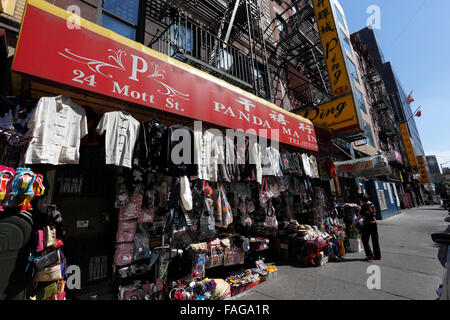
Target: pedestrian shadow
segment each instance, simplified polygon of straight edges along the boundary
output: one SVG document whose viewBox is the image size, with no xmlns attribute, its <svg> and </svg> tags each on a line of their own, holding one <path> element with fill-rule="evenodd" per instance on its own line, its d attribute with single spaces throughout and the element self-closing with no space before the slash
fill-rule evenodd
<svg viewBox="0 0 450 320">
<path fill-rule="evenodd" d="M 328 261 L 331 263 L 339 263 L 356 262 L 365 262 L 369 261 L 364 258 L 342 258 L 340 259 L 335 259 Z"/>
</svg>

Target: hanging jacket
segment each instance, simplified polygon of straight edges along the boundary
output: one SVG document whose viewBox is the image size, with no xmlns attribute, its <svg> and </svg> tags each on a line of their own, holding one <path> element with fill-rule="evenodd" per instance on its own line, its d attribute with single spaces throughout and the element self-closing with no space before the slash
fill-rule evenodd
<svg viewBox="0 0 450 320">
<path fill-rule="evenodd" d="M 232 182 L 236 181 L 237 177 L 236 149 L 236 147 L 233 138 L 229 136 L 224 136 L 224 145 L 222 150 L 220 145 L 218 149 L 222 151 L 219 154 L 220 160 L 218 165 L 219 173 L 219 181 Z"/>
<path fill-rule="evenodd" d="M 165 165 L 161 160 L 163 144 L 167 142 L 163 140 L 167 130 L 167 126 L 157 119 L 142 122 L 140 127 L 138 140 L 135 147 L 133 158 L 133 166 L 134 166 L 144 171 L 160 172 Z"/>
<path fill-rule="evenodd" d="M 195 163 L 194 136 L 194 132 L 186 126 L 179 124 L 169 127 L 164 134 L 162 141 L 163 141 L 161 152 L 161 161 L 162 161 L 160 173 L 170 176 L 175 177 L 189 176 L 188 177 L 197 175 L 198 171 L 198 167 Z M 185 142 L 184 139 L 188 139 Z"/>
</svg>

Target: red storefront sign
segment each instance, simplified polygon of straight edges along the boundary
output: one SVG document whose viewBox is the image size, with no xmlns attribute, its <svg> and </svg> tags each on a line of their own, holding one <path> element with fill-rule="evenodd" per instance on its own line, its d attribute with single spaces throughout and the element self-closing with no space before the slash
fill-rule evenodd
<svg viewBox="0 0 450 320">
<path fill-rule="evenodd" d="M 308 120 L 279 108 L 272 104 L 218 79 L 94 24 L 82 19 L 80 25 L 69 25 L 69 21 L 75 20 L 70 13 L 41 0 L 29 0 L 26 10 L 13 66 L 14 71 L 78 88 L 146 107 L 161 110 L 194 119 L 233 129 L 252 130 L 256 135 L 318 152 L 318 146 L 313 124 Z"/>
</svg>

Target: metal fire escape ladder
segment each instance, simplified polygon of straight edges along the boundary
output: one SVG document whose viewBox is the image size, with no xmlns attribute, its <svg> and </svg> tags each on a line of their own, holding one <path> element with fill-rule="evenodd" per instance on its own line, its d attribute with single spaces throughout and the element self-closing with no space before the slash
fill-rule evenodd
<svg viewBox="0 0 450 320">
<path fill-rule="evenodd" d="M 324 78 L 322 74 L 321 69 L 319 63 L 316 58 L 313 48 L 311 48 L 311 52 L 313 59 L 315 63 L 320 76 L 322 82 L 325 89 L 328 94 L 329 92 L 329 91 Z"/>
<path fill-rule="evenodd" d="M 233 0 L 230 0 L 227 5 L 225 12 L 221 20 L 216 40 L 213 47 L 209 61 L 209 64 L 213 64 L 219 44 L 219 40 L 222 36 L 223 30 L 225 26 L 226 21 L 228 20 L 231 13 L 231 11 L 232 7 L 234 7 L 232 16 L 232 20 L 234 20 L 235 15 L 238 7 L 239 7 L 240 0 L 236 0 L 234 6 L 232 6 L 232 1 Z M 229 33 L 231 30 L 234 21 L 230 21 L 229 28 L 228 27 L 227 37 L 229 37 Z M 217 66 L 219 63 L 219 58 L 217 61 Z M 228 38 L 227 40 L 224 42 L 227 42 Z"/>
</svg>

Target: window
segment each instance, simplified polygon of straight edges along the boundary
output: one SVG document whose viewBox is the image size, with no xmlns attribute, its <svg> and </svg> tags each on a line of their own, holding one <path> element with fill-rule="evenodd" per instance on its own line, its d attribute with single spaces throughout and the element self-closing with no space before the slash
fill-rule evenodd
<svg viewBox="0 0 450 320">
<path fill-rule="evenodd" d="M 344 44 L 345 49 L 347 49 L 347 50 L 350 55 L 352 55 L 351 44 L 350 46 L 350 41 L 346 35 L 345 34 L 340 27 L 338 27 L 339 37 L 344 41 L 340 41 Z"/>
<path fill-rule="evenodd" d="M 364 98 L 362 94 L 359 90 L 355 88 L 355 93 L 357 100 L 356 102 L 361 110 L 366 114 L 367 114 L 367 110 L 365 105 Z"/>
<path fill-rule="evenodd" d="M 346 28 L 346 26 L 344 18 L 342 14 L 334 4 L 333 3 L 334 8 L 334 12 L 335 11 L 338 18 L 338 21 L 341 23 L 342 27 Z"/>
<path fill-rule="evenodd" d="M 192 55 L 193 51 L 193 34 L 190 28 L 184 25 L 180 24 L 175 24 L 171 26 L 170 31 L 171 42 L 174 46 L 171 46 L 170 55 L 173 56 L 177 50 L 184 50 L 188 54 Z"/>
<path fill-rule="evenodd" d="M 286 22 L 284 20 L 278 13 L 276 18 L 278 30 L 279 30 L 280 38 L 285 38 L 287 34 Z"/>
<path fill-rule="evenodd" d="M 367 144 L 375 148 L 374 137 L 373 139 L 372 129 L 371 125 L 364 121 L 365 131 L 365 132 L 367 139 Z"/>
<path fill-rule="evenodd" d="M 348 65 L 350 70 L 349 71 L 355 82 L 359 84 L 359 79 L 356 67 L 354 63 L 346 56 L 347 64 Z"/>
<path fill-rule="evenodd" d="M 115 32 L 133 40 L 136 40 L 139 16 L 139 12 L 140 0 L 129 0 L 125 1 L 121 0 L 101 0 L 101 25 Z"/>
<path fill-rule="evenodd" d="M 382 211 L 387 210 L 387 206 L 385 197 L 385 193 L 384 190 L 377 190 L 377 194 L 379 202 L 381 212 Z"/>
</svg>

